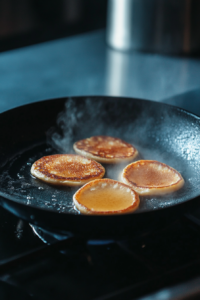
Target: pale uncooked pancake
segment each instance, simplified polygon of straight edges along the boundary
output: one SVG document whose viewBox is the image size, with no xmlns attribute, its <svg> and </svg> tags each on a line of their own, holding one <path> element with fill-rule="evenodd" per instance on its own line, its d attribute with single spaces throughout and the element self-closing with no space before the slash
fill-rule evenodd
<svg viewBox="0 0 200 300">
<path fill-rule="evenodd" d="M 95 161 L 86 158 L 79 155 L 69 154 L 57 154 L 55 155 L 45 156 L 38 160 L 32 165 L 31 170 L 31 174 L 47 183 L 58 185 L 79 186 L 84 184 L 92 180 L 101 178 L 105 175 L 105 170 L 103 166 Z"/>
<path fill-rule="evenodd" d="M 89 182 L 82 187 L 74 194 L 73 199 L 74 203 L 76 207 L 81 213 L 86 214 L 112 214 L 127 213 L 135 211 L 138 207 L 140 202 L 138 194 L 129 186 L 117 181 L 109 179 L 100 179 Z"/>
<path fill-rule="evenodd" d="M 78 141 L 74 144 L 74 148 L 75 152 L 79 154 L 103 163 L 113 163 L 126 162 L 131 161 L 137 156 L 138 152 L 132 145 L 118 138 L 116 138 L 108 136 L 93 136 L 93 137 L 85 139 Z"/>
<path fill-rule="evenodd" d="M 122 173 L 122 181 L 126 184 L 130 185 L 139 195 L 160 195 L 168 193 L 173 192 L 181 188 L 184 184 L 184 180 L 179 172 L 167 165 L 153 160 L 141 160 L 130 164 L 126 167 L 124 169 Z"/>
</svg>

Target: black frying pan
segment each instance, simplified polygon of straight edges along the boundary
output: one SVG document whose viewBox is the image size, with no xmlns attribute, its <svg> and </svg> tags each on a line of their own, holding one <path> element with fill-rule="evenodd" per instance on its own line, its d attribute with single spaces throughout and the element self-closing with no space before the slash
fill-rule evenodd
<svg viewBox="0 0 200 300">
<path fill-rule="evenodd" d="M 65 98 L 44 101 L 19 107 L 0 114 L 0 187 L 1 205 L 16 215 L 38 226 L 57 232 L 83 234 L 89 237 L 110 237 L 129 234 L 137 234 L 145 231 L 152 227 L 156 220 L 171 220 L 182 213 L 198 207 L 200 188 L 200 118 L 181 109 L 163 104 L 149 101 L 125 98 L 109 97 L 76 97 L 72 99 Z M 58 153 L 73 153 L 73 142 L 94 135 L 108 135 L 119 137 L 132 144 L 139 150 L 140 155 L 138 159 L 151 159 L 166 163 L 179 171 L 185 180 L 185 186 L 177 192 L 160 197 L 141 197 L 141 203 L 139 208 L 135 213 L 123 215 L 95 216 L 80 215 L 73 207 L 72 198 L 77 188 L 59 188 L 45 184 L 30 175 L 30 167 L 33 162 L 43 156 Z M 106 169 L 106 177 L 118 179 L 124 165 L 104 165 Z"/>
</svg>

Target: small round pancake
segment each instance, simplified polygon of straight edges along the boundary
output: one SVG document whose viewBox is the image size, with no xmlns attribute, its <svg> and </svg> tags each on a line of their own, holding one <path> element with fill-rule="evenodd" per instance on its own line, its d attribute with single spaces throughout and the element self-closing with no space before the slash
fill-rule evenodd
<svg viewBox="0 0 200 300">
<path fill-rule="evenodd" d="M 84 184 L 92 180 L 101 178 L 105 175 L 105 170 L 103 166 L 95 161 L 89 159 L 78 155 L 70 154 L 58 154 L 54 155 L 46 156 L 38 160 L 32 165 L 31 170 L 31 174 L 47 183 L 58 185 L 75 186 L 79 186 Z"/>
<path fill-rule="evenodd" d="M 74 194 L 73 199 L 74 203 L 76 207 L 81 213 L 86 214 L 112 214 L 127 213 L 135 211 L 138 208 L 140 201 L 138 194 L 129 186 L 117 181 L 109 179 L 100 179 L 89 182 L 82 187 Z"/>
<path fill-rule="evenodd" d="M 122 173 L 122 181 L 126 184 L 130 185 L 139 195 L 162 195 L 168 193 L 174 192 L 182 187 L 184 183 L 184 179 L 182 177 L 180 173 L 171 167 L 163 163 L 157 161 L 151 160 L 141 160 L 130 164 L 126 167 L 124 169 Z"/>
<path fill-rule="evenodd" d="M 116 138 L 108 136 L 93 136 L 93 137 L 85 139 L 78 141 L 74 144 L 74 148 L 75 152 L 79 154 L 95 160 L 102 163 L 113 163 L 126 162 L 131 161 L 137 156 L 138 152 L 132 145 L 118 138 Z"/>
</svg>

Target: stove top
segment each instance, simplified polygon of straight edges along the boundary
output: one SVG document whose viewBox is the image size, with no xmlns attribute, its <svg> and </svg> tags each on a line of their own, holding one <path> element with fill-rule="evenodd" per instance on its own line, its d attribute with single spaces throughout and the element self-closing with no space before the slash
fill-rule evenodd
<svg viewBox="0 0 200 300">
<path fill-rule="evenodd" d="M 72 299 L 135 299 L 168 287 L 174 286 L 193 279 L 199 275 L 200 259 L 200 227 L 188 216 L 184 216 L 166 227 L 140 238 L 131 238 L 117 241 L 88 241 L 78 237 L 54 236 L 15 217 L 2 209 L 0 211 L 2 224 L 4 218 L 4 228 L 1 232 L 1 254 L 0 274 L 1 280 L 31 295 L 33 299 Z"/>
<path fill-rule="evenodd" d="M 198 211 L 192 214 L 185 215 L 164 227 L 160 226 L 145 236 L 135 238 L 131 237 L 120 240 L 86 240 L 82 237 L 56 235 L 39 228 L 19 219 L 2 208 L 0 210 L 0 299 L 17 299 L 17 292 L 22 300 L 27 298 L 41 300 L 53 299 L 88 300 L 149 299 L 172 299 L 178 295 L 180 299 L 194 299 L 199 292 L 198 286 L 200 281 L 200 215 Z M 183 107 L 200 115 L 200 90 L 179 96 L 168 99 L 164 102 Z M 5 289 L 9 290 L 10 296 L 6 296 Z M 185 291 L 183 296 L 180 292 Z M 25 297 L 20 296 L 23 292 Z"/>
</svg>

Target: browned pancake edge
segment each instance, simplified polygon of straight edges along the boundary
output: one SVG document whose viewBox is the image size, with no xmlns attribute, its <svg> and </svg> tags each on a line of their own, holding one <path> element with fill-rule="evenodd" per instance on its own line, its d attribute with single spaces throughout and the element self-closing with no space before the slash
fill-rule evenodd
<svg viewBox="0 0 200 300">
<path fill-rule="evenodd" d="M 184 180 L 180 173 L 178 171 L 171 167 L 163 163 L 157 161 L 151 160 L 141 160 L 130 164 L 124 168 L 121 178 L 123 183 L 130 185 L 138 194 L 143 195 L 160 195 L 177 191 L 178 190 L 184 185 Z M 171 175 L 175 174 L 179 178 L 174 182 L 172 179 L 170 184 L 160 186 L 155 184 L 151 186 L 145 186 L 145 184 L 139 183 L 141 184 L 137 184 L 137 183 L 130 180 L 131 174 L 132 173 L 134 172 L 136 167 L 141 165 L 139 164 L 143 164 L 146 168 L 148 168 L 150 164 L 155 164 L 159 167 L 161 168 L 160 173 L 161 176 L 162 174 L 162 168 L 166 168 L 172 172 Z"/>
<path fill-rule="evenodd" d="M 85 139 L 78 141 L 74 144 L 74 149 L 76 153 L 80 154 L 100 162 L 107 163 L 116 163 L 126 161 L 128 162 L 134 159 L 138 154 L 138 152 L 136 148 L 135 148 L 130 144 L 126 142 L 121 139 L 108 136 L 104 136 L 102 135 L 100 136 L 95 136 Z"/>
<path fill-rule="evenodd" d="M 121 182 L 114 180 L 106 178 L 102 179 L 100 179 L 94 180 L 88 183 L 83 186 L 75 193 L 73 197 L 73 201 L 76 207 L 81 213 L 86 214 L 101 215 L 116 214 L 131 213 L 135 211 L 139 206 L 140 202 L 139 196 L 135 191 L 134 189 L 133 189 L 129 186 Z M 119 210 L 118 211 L 114 210 L 110 211 L 102 212 L 95 211 L 88 208 L 81 204 L 79 198 L 80 198 L 82 193 L 87 189 L 89 189 L 95 186 L 100 183 L 114 184 L 112 185 L 118 184 L 126 188 L 129 188 L 134 194 L 135 200 L 133 204 L 129 207 L 125 209 Z"/>
<path fill-rule="evenodd" d="M 78 155 L 70 154 L 54 154 L 56 155 L 45 156 L 41 158 L 34 163 L 31 168 L 31 174 L 40 179 L 48 183 L 59 185 L 79 185 L 95 179 L 101 178 L 105 175 L 105 170 L 103 166 L 95 161 Z"/>
</svg>

